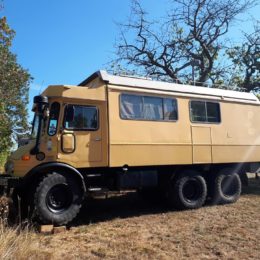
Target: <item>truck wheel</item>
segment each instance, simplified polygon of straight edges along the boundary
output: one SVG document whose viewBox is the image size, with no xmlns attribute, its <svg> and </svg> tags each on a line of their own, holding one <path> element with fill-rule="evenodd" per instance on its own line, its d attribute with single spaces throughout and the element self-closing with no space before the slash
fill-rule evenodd
<svg viewBox="0 0 260 260">
<path fill-rule="evenodd" d="M 80 209 L 82 201 L 82 193 L 81 189 L 76 181 L 73 177 L 65 176 L 57 173 L 53 173 L 46 176 L 39 184 L 36 190 L 34 197 L 34 203 L 35 215 L 39 220 L 45 224 L 49 224 L 60 225 L 66 224 L 74 219 L 78 213 Z"/>
<path fill-rule="evenodd" d="M 241 182 L 240 178 L 238 174 L 233 172 L 231 168 L 227 168 L 227 169 L 222 170 L 216 177 L 214 181 L 213 194 L 212 199 L 212 203 L 213 205 L 218 204 L 222 204 L 233 203 L 237 201 L 240 196 L 241 192 Z"/>
<path fill-rule="evenodd" d="M 169 198 L 172 205 L 178 209 L 193 209 L 200 208 L 205 202 L 207 195 L 207 186 L 205 180 L 200 174 L 193 171 L 189 171 L 177 178 L 178 179 L 174 182 L 170 192 L 169 193 Z"/>
</svg>

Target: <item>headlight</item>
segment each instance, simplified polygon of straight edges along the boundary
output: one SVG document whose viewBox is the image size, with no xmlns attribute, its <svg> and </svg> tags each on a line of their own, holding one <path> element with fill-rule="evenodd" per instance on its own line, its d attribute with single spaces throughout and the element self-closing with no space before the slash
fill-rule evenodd
<svg viewBox="0 0 260 260">
<path fill-rule="evenodd" d="M 12 174 L 14 171 L 14 162 L 12 161 L 7 161 L 7 163 L 5 165 L 5 172 L 8 174 Z"/>
</svg>

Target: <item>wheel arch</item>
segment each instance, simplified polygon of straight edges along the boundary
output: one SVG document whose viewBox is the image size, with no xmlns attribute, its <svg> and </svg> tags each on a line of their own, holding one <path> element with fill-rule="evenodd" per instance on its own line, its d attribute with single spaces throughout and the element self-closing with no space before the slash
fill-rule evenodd
<svg viewBox="0 0 260 260">
<path fill-rule="evenodd" d="M 50 162 L 42 164 L 41 164 L 35 167 L 26 174 L 23 179 L 22 184 L 25 188 L 28 184 L 31 185 L 37 182 L 46 175 L 51 172 L 55 172 L 56 171 L 60 173 L 65 175 L 68 174 L 72 174 L 77 180 L 82 187 L 83 191 L 84 195 L 85 194 L 87 190 L 84 178 L 80 171 L 68 164 L 56 162 Z"/>
<path fill-rule="evenodd" d="M 182 176 L 193 174 L 195 172 L 199 174 L 203 177 L 205 178 L 207 174 L 206 175 L 207 170 L 206 172 L 205 168 L 208 168 L 204 166 L 206 165 L 184 165 L 174 168 L 170 176 L 170 180 L 174 182 L 175 181 L 180 177 L 184 177 Z"/>
<path fill-rule="evenodd" d="M 212 182 L 218 173 L 221 172 L 225 174 L 225 172 L 227 169 L 231 169 L 233 173 L 237 173 L 238 174 L 243 185 L 247 186 L 248 184 L 248 177 L 246 173 L 251 171 L 248 169 L 250 168 L 250 164 L 248 163 L 227 163 L 225 164 L 218 164 L 211 167 L 210 171 L 210 175 L 208 175 L 208 181 Z"/>
</svg>

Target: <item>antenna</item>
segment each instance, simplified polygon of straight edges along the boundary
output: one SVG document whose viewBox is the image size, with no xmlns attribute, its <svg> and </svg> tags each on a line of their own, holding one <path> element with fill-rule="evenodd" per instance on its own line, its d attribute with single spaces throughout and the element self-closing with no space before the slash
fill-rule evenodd
<svg viewBox="0 0 260 260">
<path fill-rule="evenodd" d="M 41 86 L 39 90 L 39 93 L 38 94 L 40 95 L 42 91 L 44 84 L 44 79 L 41 84 Z"/>
</svg>

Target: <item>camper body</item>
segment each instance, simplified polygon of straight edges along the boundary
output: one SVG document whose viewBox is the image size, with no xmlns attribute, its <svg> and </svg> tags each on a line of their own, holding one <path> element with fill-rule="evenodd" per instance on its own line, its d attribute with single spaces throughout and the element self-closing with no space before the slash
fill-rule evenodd
<svg viewBox="0 0 260 260">
<path fill-rule="evenodd" d="M 39 96 L 35 97 L 34 106 L 35 115 L 31 140 L 28 144 L 20 147 L 11 156 L 6 166 L 7 176 L 2 183 L 15 183 L 15 191 L 35 213 L 38 219 L 45 223 L 51 222 L 58 225 L 70 222 L 77 214 L 85 196 L 100 191 L 112 191 L 126 189 L 136 189 L 143 193 L 147 191 L 158 192 L 175 207 L 183 209 L 191 209 L 201 207 L 207 198 L 211 198 L 212 203 L 227 203 L 237 201 L 241 191 L 241 180 L 248 171 L 254 172 L 259 169 L 260 157 L 260 103 L 254 94 L 208 88 L 187 86 L 144 79 L 110 75 L 104 71 L 98 71 L 77 86 L 50 86 Z"/>
</svg>

